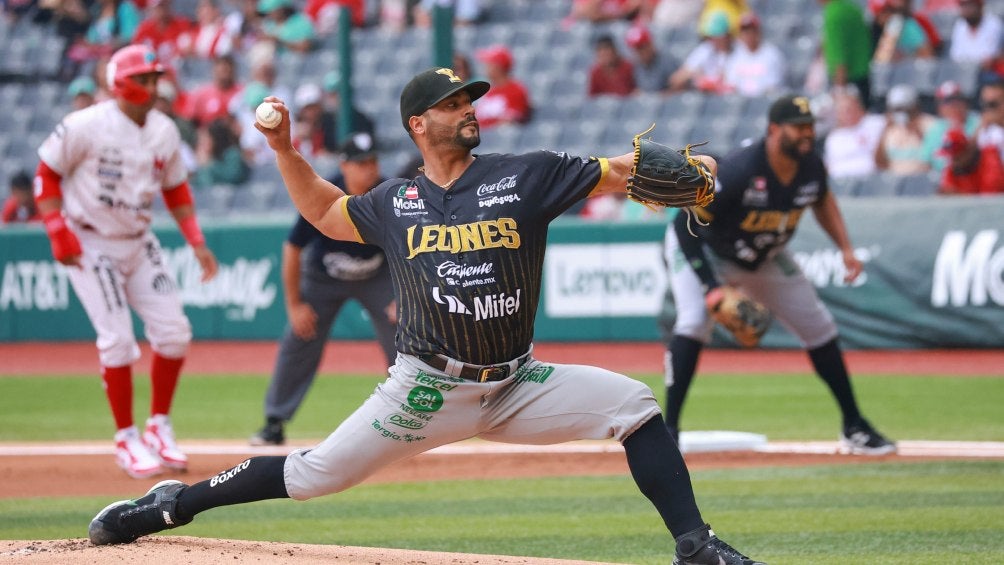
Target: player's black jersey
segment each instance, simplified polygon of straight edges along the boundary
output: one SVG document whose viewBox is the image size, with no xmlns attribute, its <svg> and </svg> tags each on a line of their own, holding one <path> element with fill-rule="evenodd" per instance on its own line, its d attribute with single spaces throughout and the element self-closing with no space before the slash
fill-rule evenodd
<svg viewBox="0 0 1004 565">
<path fill-rule="evenodd" d="M 412 180 L 391 179 L 365 195 L 349 197 L 345 208 L 364 242 L 382 246 L 389 262 L 399 308 L 397 347 L 400 352 L 415 355 L 438 353 L 472 364 L 490 364 L 508 361 L 526 352 L 532 340 L 535 314 L 538 304 L 548 223 L 595 188 L 606 168 L 606 160 L 584 159 L 543 151 L 520 155 L 479 154 L 453 187 L 446 191 L 422 176 Z"/>
<path fill-rule="evenodd" d="M 784 185 L 776 178 L 767 161 L 765 142 L 762 138 L 759 142 L 731 153 L 721 161 L 718 173 L 718 190 L 712 203 L 704 209 L 697 209 L 699 217 L 708 222 L 707 226 L 692 225 L 695 231 L 715 254 L 748 269 L 754 269 L 785 245 L 794 233 L 805 208 L 819 202 L 828 190 L 826 167 L 816 154 L 807 155 L 800 163 L 797 174 L 790 184 Z"/>
</svg>

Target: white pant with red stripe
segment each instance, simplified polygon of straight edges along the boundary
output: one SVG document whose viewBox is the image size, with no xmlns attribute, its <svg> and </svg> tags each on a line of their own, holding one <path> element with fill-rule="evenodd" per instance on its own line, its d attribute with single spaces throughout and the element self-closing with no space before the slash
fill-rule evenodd
<svg viewBox="0 0 1004 565">
<path fill-rule="evenodd" d="M 90 230 L 74 229 L 83 249 L 82 268 L 67 267 L 68 277 L 97 334 L 96 342 L 102 367 L 115 367 L 129 365 L 138 360 L 140 354 L 133 328 L 130 307 L 134 309 L 144 324 L 145 332 L 153 350 L 166 357 L 175 358 L 184 357 L 192 337 L 191 325 L 184 312 L 174 279 L 165 267 L 159 242 L 152 232 L 147 232 L 136 238 L 122 239 L 104 237 Z"/>
</svg>

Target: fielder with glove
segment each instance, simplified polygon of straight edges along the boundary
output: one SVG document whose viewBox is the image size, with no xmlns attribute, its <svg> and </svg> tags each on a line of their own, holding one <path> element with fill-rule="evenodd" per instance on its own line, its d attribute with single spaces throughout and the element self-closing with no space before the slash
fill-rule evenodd
<svg viewBox="0 0 1004 565">
<path fill-rule="evenodd" d="M 705 296 L 705 304 L 712 318 L 730 332 L 738 343 L 745 347 L 755 347 L 769 327 L 771 319 L 770 312 L 761 304 L 752 299 L 739 289 L 731 286 L 722 286 L 710 290 Z"/>
<path fill-rule="evenodd" d="M 665 251 L 676 316 L 666 358 L 666 421 L 673 434 L 678 434 L 680 415 L 702 348 L 709 340 L 716 321 L 729 331 L 741 346 L 755 347 L 770 325 L 771 313 L 796 336 L 806 349 L 815 371 L 830 389 L 843 415 L 841 443 L 846 452 L 877 455 L 895 452 L 896 446 L 874 429 L 859 411 L 838 341 L 838 331 L 833 318 L 785 247 L 807 206 L 842 253 L 848 283 L 855 280 L 863 269 L 856 258 L 835 199 L 828 190 L 826 166 L 813 151 L 815 142 L 814 119 L 806 97 L 788 96 L 776 100 L 770 108 L 767 137 L 726 157 L 727 166 L 718 173 L 718 191 L 706 208 L 694 208 L 698 222 L 679 213 L 667 230 Z"/>
</svg>

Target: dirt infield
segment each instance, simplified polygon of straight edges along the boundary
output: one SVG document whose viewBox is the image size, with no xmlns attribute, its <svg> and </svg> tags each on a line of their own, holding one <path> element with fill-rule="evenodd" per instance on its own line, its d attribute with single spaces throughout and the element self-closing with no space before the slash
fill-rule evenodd
<svg viewBox="0 0 1004 565">
<path fill-rule="evenodd" d="M 206 565 L 225 563 L 244 564 L 294 563 L 298 565 L 424 565 L 586 565 L 598 562 L 507 556 L 483 555 L 325 545 L 278 543 L 171 536 L 156 536 L 142 539 L 127 546 L 110 546 L 96 547 L 82 539 L 43 541 L 0 541 L 0 562 L 72 565 L 88 565 L 108 563 L 172 565 L 177 564 Z"/>
<path fill-rule="evenodd" d="M 133 480 L 116 468 L 112 455 L 72 455 L 72 465 L 64 465 L 70 457 L 37 455 L 0 457 L 0 498 L 16 498 L 50 496 L 107 496 L 111 498 L 134 496 L 166 477 L 186 481 L 200 480 L 237 464 L 247 457 L 276 451 L 258 451 L 249 447 L 246 453 L 191 455 L 189 473 L 171 473 L 144 480 Z M 403 463 L 381 470 L 367 480 L 367 484 L 408 481 L 445 481 L 475 477 L 487 480 L 494 479 L 564 476 L 586 476 L 627 475 L 629 471 L 622 451 L 593 453 L 516 453 L 422 454 Z M 863 458 L 830 454 L 764 453 L 743 451 L 688 454 L 686 458 L 692 470 L 715 468 L 812 465 L 863 462 Z M 889 459 L 882 457 L 866 459 L 872 461 Z M 60 481 L 52 481 L 51 477 L 59 475 Z"/>
<path fill-rule="evenodd" d="M 853 374 L 950 375 L 966 376 L 998 372 L 1004 365 L 1004 349 L 991 350 L 874 350 L 846 351 L 846 361 Z M 569 343 L 547 342 L 535 344 L 535 357 L 550 362 L 595 365 L 626 373 L 661 373 L 663 369 L 664 345 L 655 342 L 591 343 Z M 99 371 L 96 349 L 91 342 L 27 343 L 0 343 L 0 376 L 95 373 Z M 193 343 L 186 361 L 185 371 L 204 374 L 267 373 L 272 367 L 278 347 L 276 341 L 198 342 Z M 802 350 L 748 350 L 710 349 L 702 353 L 698 370 L 703 373 L 808 373 L 812 371 L 807 355 Z M 374 342 L 334 341 L 329 343 L 320 370 L 324 374 L 384 373 L 382 356 Z M 138 372 L 148 372 L 150 349 L 144 344 L 141 349 L 144 357 L 135 365 Z"/>
</svg>

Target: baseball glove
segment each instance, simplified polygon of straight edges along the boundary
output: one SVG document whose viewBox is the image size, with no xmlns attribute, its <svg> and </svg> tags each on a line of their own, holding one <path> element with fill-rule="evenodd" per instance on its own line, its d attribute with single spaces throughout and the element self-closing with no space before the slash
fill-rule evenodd
<svg viewBox="0 0 1004 565">
<path fill-rule="evenodd" d="M 726 286 L 721 286 L 709 291 L 705 298 L 706 305 L 712 317 L 732 334 L 740 345 L 747 347 L 755 347 L 768 328 L 771 320 L 771 314 L 764 306 L 749 297 L 737 288 Z"/>
<path fill-rule="evenodd" d="M 680 151 L 641 137 L 654 129 L 654 125 L 647 130 L 633 137 L 634 161 L 627 185 L 627 193 L 628 197 L 650 207 L 688 208 L 692 206 L 704 207 L 714 199 L 714 178 L 707 166 L 699 160 L 690 156 L 690 150 L 697 145 L 689 144 Z"/>
</svg>

